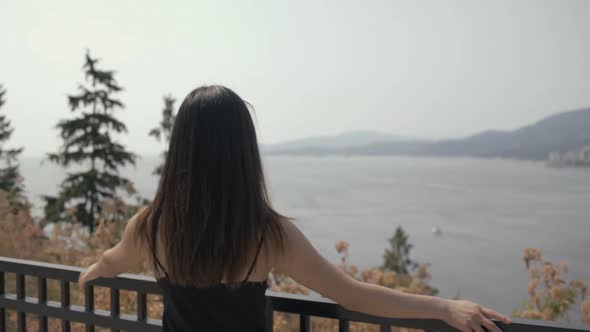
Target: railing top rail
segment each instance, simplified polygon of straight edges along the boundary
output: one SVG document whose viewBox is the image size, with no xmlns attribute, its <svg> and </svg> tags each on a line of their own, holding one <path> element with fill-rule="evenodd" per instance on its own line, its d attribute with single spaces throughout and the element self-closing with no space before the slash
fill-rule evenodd
<svg viewBox="0 0 590 332">
<path fill-rule="evenodd" d="M 442 321 L 433 319 L 402 319 L 379 317 L 348 310 L 329 299 L 315 296 L 283 293 L 272 291 L 267 291 L 267 296 L 272 304 L 274 310 L 320 317 L 348 320 L 351 321 L 395 326 L 428 330 L 442 330 L 449 331 L 454 329 Z M 514 331 L 523 332 L 573 332 L 590 331 L 589 327 L 573 324 L 566 324 L 558 322 L 522 319 L 512 319 L 512 323 L 508 325 L 498 321 L 495 322 L 506 332 Z"/>
<path fill-rule="evenodd" d="M 299 295 L 267 291 L 267 298 L 274 310 L 312 316 L 322 317 L 361 322 L 430 330 L 454 330 L 445 323 L 439 320 L 423 319 L 397 319 L 378 317 L 348 310 L 328 299 L 317 296 Z M 77 267 L 19 259 L 0 256 L 0 272 L 17 273 L 72 282 L 77 282 L 79 273 L 84 269 Z M 131 274 L 123 274 L 115 278 L 109 279 L 99 279 L 93 282 L 92 285 L 130 290 L 153 294 L 163 294 L 153 277 Z M 589 328 L 579 325 L 566 324 L 555 322 L 514 319 L 512 324 L 508 325 L 499 322 L 500 327 L 505 331 L 532 332 L 573 332 L 590 331 Z"/>
<path fill-rule="evenodd" d="M 0 256 L 0 271 L 12 273 L 18 273 L 35 276 L 38 276 L 50 279 L 62 280 L 70 282 L 77 282 L 79 275 L 84 269 L 79 267 L 57 264 L 26 260 Z M 132 274 L 122 274 L 117 277 L 108 279 L 100 278 L 92 282 L 93 285 L 98 286 L 137 291 L 153 294 L 162 294 L 162 290 L 155 282 L 154 277 Z"/>
</svg>

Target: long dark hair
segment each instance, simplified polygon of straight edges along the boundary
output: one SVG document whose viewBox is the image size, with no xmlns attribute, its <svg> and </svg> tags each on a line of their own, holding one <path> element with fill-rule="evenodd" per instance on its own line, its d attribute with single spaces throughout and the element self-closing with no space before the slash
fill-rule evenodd
<svg viewBox="0 0 590 332">
<path fill-rule="evenodd" d="M 253 259 L 260 242 L 264 238 L 264 248 L 283 250 L 283 230 L 281 220 L 286 218 L 275 211 L 271 206 L 266 188 L 254 125 L 246 102 L 230 89 L 222 86 L 202 86 L 189 93 L 180 106 L 171 136 L 168 152 L 156 195 L 152 203 L 139 214 L 135 235 L 137 239 L 147 245 L 157 271 L 156 245 L 162 244 L 161 252 L 166 262 L 166 273 L 172 282 L 184 285 L 209 285 L 223 282 L 234 283 L 243 278 Z"/>
</svg>

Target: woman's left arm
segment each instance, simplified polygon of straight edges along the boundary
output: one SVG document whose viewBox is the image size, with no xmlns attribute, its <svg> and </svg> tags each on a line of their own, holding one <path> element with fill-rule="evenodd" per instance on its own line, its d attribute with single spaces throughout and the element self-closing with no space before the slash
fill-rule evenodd
<svg viewBox="0 0 590 332">
<path fill-rule="evenodd" d="M 97 262 L 93 264 L 80 274 L 79 279 L 79 284 L 81 288 L 88 282 L 101 277 L 113 277 L 117 275 L 131 270 L 140 266 L 143 257 L 141 253 L 141 249 L 136 241 L 134 233 L 139 212 L 135 216 L 131 218 L 127 224 L 123 233 L 121 241 L 112 248 L 107 250 L 102 253 Z"/>
</svg>

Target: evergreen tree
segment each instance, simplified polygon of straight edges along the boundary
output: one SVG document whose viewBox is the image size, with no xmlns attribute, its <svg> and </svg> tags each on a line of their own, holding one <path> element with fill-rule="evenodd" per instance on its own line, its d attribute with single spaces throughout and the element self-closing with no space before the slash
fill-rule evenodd
<svg viewBox="0 0 590 332">
<path fill-rule="evenodd" d="M 176 100 L 170 95 L 163 97 L 164 103 L 164 108 L 162 112 L 162 119 L 159 124 L 159 126 L 154 128 L 149 132 L 149 136 L 153 136 L 159 142 L 164 139 L 165 143 L 169 143 L 176 116 L 174 109 L 174 104 Z M 153 174 L 157 175 L 161 175 L 163 168 L 163 163 L 166 159 L 168 151 L 164 150 L 161 155 L 163 160 L 163 162 L 154 169 Z"/>
<path fill-rule="evenodd" d="M 0 190 L 6 193 L 10 202 L 19 206 L 25 203 L 25 199 L 23 195 L 23 191 L 22 179 L 20 175 L 17 157 L 23 151 L 23 147 L 19 148 L 7 149 L 4 145 L 10 138 L 14 130 L 11 126 L 10 122 L 5 115 L 0 115 L 0 159 L 4 165 L 4 167 L 0 168 Z M 0 84 L 0 109 L 4 105 L 5 101 L 4 97 L 6 92 Z"/>
<path fill-rule="evenodd" d="M 66 168 L 76 164 L 78 171 L 68 173 L 60 186 L 60 191 L 56 197 L 46 196 L 45 216 L 48 221 L 57 221 L 64 220 L 81 222 L 93 232 L 97 217 L 101 212 L 103 200 L 117 196 L 117 189 L 123 188 L 127 189 L 133 185 L 129 180 L 119 175 L 118 169 L 128 164 L 135 165 L 136 155 L 126 150 L 124 146 L 114 140 L 113 136 L 127 132 L 126 125 L 115 118 L 114 113 L 117 109 L 124 109 L 124 104 L 113 96 L 122 90 L 114 78 L 114 71 L 102 70 L 97 68 L 98 59 L 92 58 L 88 50 L 82 70 L 85 76 L 86 84 L 78 86 L 79 93 L 68 96 L 68 103 L 72 112 L 77 112 L 78 116 L 71 119 L 59 121 L 56 127 L 63 142 L 57 153 L 48 153 L 48 159 Z"/>
<path fill-rule="evenodd" d="M 409 274 L 410 269 L 415 269 L 418 265 L 417 263 L 410 259 L 410 252 L 413 246 L 408 242 L 409 236 L 401 227 L 398 226 L 394 234 L 388 241 L 391 247 L 385 250 L 384 257 L 384 262 L 382 268 L 386 270 L 389 270 L 404 274 Z"/>
</svg>

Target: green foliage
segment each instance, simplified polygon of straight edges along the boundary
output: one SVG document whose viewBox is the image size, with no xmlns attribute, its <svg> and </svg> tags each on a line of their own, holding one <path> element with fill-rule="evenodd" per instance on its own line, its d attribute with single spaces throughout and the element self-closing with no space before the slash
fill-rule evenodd
<svg viewBox="0 0 590 332">
<path fill-rule="evenodd" d="M 13 148 L 9 149 L 5 147 L 5 143 L 9 140 L 14 130 L 5 115 L 0 115 L 0 160 L 3 164 L 4 167 L 0 167 L 0 190 L 6 192 L 10 203 L 18 207 L 26 203 L 26 199 L 23 195 L 24 190 L 19 170 L 18 160 L 18 156 L 23 150 L 23 148 Z M 4 97 L 6 92 L 0 84 L 0 109 L 4 105 L 5 101 Z"/>
<path fill-rule="evenodd" d="M 174 104 L 176 100 L 170 95 L 163 97 L 164 103 L 164 108 L 162 112 L 162 119 L 160 122 L 158 127 L 151 129 L 148 135 L 154 137 L 159 143 L 163 138 L 166 144 L 169 143 L 172 131 L 176 117 L 174 110 Z M 163 160 L 163 162 L 154 169 L 153 174 L 157 175 L 161 175 L 163 170 L 163 163 L 165 162 L 167 155 L 168 150 L 164 150 L 161 155 Z"/>
<path fill-rule="evenodd" d="M 124 188 L 129 191 L 130 181 L 119 175 L 118 169 L 128 164 L 135 164 L 136 155 L 126 150 L 124 146 L 114 140 L 113 136 L 127 132 L 126 125 L 114 117 L 115 110 L 124 108 L 124 104 L 113 96 L 122 90 L 114 78 L 114 71 L 101 70 L 97 68 L 98 61 L 87 52 L 83 69 L 87 85 L 79 85 L 79 93 L 68 96 L 68 103 L 72 112 L 78 112 L 78 116 L 72 119 L 60 120 L 56 126 L 59 131 L 59 136 L 63 142 L 57 152 L 48 154 L 49 160 L 66 168 L 76 164 L 81 170 L 69 173 L 60 185 L 60 191 L 56 197 L 45 196 L 45 213 L 47 221 L 77 221 L 90 228 L 91 233 L 101 211 L 103 200 L 116 197 L 117 189 Z"/>
<path fill-rule="evenodd" d="M 418 263 L 410 259 L 410 252 L 413 246 L 408 241 L 409 237 L 401 227 L 397 227 L 395 233 L 388 241 L 390 246 L 383 255 L 384 261 L 382 268 L 385 270 L 393 271 L 404 274 L 409 274 L 410 270 L 413 270 L 418 267 Z"/>
</svg>

